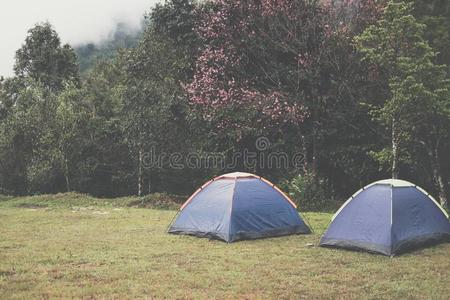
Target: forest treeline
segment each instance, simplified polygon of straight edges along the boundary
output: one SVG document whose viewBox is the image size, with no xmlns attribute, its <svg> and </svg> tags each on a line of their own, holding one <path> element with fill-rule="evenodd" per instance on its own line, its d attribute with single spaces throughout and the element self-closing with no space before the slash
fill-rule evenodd
<svg viewBox="0 0 450 300">
<path fill-rule="evenodd" d="M 13 77 L 3 78 L 0 83 L 0 193 L 27 194 L 75 191 L 106 197 L 157 192 L 188 194 L 208 178 L 229 171 L 249 171 L 266 177 L 286 189 L 303 207 L 320 208 L 335 200 L 343 200 L 361 187 L 375 180 L 392 177 L 409 180 L 427 189 L 445 205 L 449 194 L 450 154 L 450 35 L 450 2 L 445 0 L 386 1 L 368 0 L 323 1 L 315 0 L 212 0 L 206 1 L 169 0 L 155 6 L 146 14 L 143 31 L 133 39 L 123 35 L 118 51 L 106 48 L 107 55 L 100 55 L 94 44 L 76 50 L 62 43 L 52 25 L 44 22 L 31 28 L 21 48 L 17 51 Z M 177 153 L 177 161 L 194 153 L 201 158 L 222 156 L 228 159 L 249 151 L 256 154 L 256 163 L 250 165 L 240 158 L 232 165 L 210 164 L 200 167 L 174 167 L 173 161 L 162 154 Z M 283 153 L 290 157 L 302 153 L 302 165 L 269 166 L 258 159 L 270 153 Z M 159 163 L 151 163 L 155 157 L 163 157 Z"/>
</svg>

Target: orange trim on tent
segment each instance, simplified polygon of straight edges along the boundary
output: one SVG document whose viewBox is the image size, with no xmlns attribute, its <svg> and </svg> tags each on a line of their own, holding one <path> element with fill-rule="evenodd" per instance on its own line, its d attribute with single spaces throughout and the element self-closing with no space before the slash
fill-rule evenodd
<svg viewBox="0 0 450 300">
<path fill-rule="evenodd" d="M 276 190 L 283 195 L 286 200 L 295 208 L 297 209 L 297 205 L 291 200 L 289 196 L 287 196 L 284 192 L 271 182 L 268 180 L 262 177 L 259 178 L 259 179 L 266 183 L 270 185 Z"/>
<path fill-rule="evenodd" d="M 180 207 L 179 211 L 183 210 L 191 201 L 194 197 L 208 185 L 213 182 L 220 179 L 227 178 L 231 179 L 234 177 L 226 177 L 226 173 L 225 175 L 221 175 L 216 177 L 211 180 L 210 180 L 203 185 L 192 194 L 184 204 Z"/>
<path fill-rule="evenodd" d="M 224 174 L 226 175 L 222 175 L 218 176 L 207 182 L 194 192 L 188 199 L 181 207 L 179 211 L 183 210 L 192 200 L 195 196 L 203 190 L 203 189 L 214 181 L 222 179 L 234 179 L 235 181 L 239 178 L 255 178 L 259 179 L 269 185 L 280 193 L 293 207 L 297 209 L 297 205 L 291 200 L 289 196 L 287 196 L 284 192 L 271 182 L 264 178 L 253 174 L 249 174 L 245 176 L 235 176 L 233 177 L 228 174 Z"/>
<path fill-rule="evenodd" d="M 193 198 L 207 186 L 215 180 L 217 179 L 213 179 L 207 182 L 194 192 L 188 199 L 181 207 L 179 210 L 181 211 L 182 210 L 188 205 Z"/>
</svg>

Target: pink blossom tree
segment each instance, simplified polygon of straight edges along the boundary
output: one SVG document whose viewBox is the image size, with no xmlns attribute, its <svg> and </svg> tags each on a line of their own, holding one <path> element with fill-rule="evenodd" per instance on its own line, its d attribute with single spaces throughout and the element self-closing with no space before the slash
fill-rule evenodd
<svg viewBox="0 0 450 300">
<path fill-rule="evenodd" d="M 316 172 L 321 121 L 328 102 L 333 100 L 336 90 L 333 86 L 333 69 L 339 68 L 340 62 L 333 61 L 338 58 L 333 54 L 339 41 L 344 40 L 346 46 L 350 45 L 352 31 L 357 31 L 363 22 L 370 22 L 371 18 L 377 19 L 377 6 L 375 0 L 346 1 L 337 6 L 328 1 L 284 0 L 213 0 L 199 13 L 201 17 L 195 29 L 203 43 L 197 60 L 193 80 L 185 86 L 191 106 L 219 132 L 231 133 L 238 139 L 250 132 L 272 131 L 281 132 L 287 128 L 293 128 L 299 133 L 300 145 L 311 161 L 312 172 Z"/>
</svg>

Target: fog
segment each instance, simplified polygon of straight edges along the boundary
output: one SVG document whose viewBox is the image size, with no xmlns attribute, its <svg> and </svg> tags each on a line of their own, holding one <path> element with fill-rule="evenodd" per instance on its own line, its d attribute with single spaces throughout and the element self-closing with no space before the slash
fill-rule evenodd
<svg viewBox="0 0 450 300">
<path fill-rule="evenodd" d="M 138 28 L 145 12 L 148 12 L 158 0 L 36 0 L 2 0 L 2 6 L 0 10 L 0 75 L 9 76 L 13 74 L 13 68 L 15 51 L 23 44 L 28 30 L 36 23 L 48 21 L 52 24 L 61 37 L 63 43 L 74 45 L 90 42 L 97 42 L 105 38 L 115 27 L 115 23 L 124 22 L 133 28 Z"/>
</svg>

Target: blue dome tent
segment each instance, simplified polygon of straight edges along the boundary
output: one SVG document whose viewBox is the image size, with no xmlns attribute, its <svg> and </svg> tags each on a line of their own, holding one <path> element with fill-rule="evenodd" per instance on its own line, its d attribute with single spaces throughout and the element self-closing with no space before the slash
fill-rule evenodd
<svg viewBox="0 0 450 300">
<path fill-rule="evenodd" d="M 388 179 L 375 182 L 358 191 L 338 210 L 321 239 L 320 246 L 325 246 L 364 250 L 391 256 L 427 244 L 450 240 L 450 223 L 447 214 L 437 202 L 425 191 L 419 187 L 409 182 L 401 180 Z"/>
<path fill-rule="evenodd" d="M 203 185 L 189 198 L 181 208 L 177 217 L 169 228 L 169 233 L 178 234 L 185 234 L 219 239 L 229 242 L 241 240 L 286 235 L 291 234 L 310 233 L 310 229 L 301 219 L 294 203 L 280 190 L 273 184 L 261 177 L 248 173 L 235 172 L 217 177 Z"/>
</svg>

